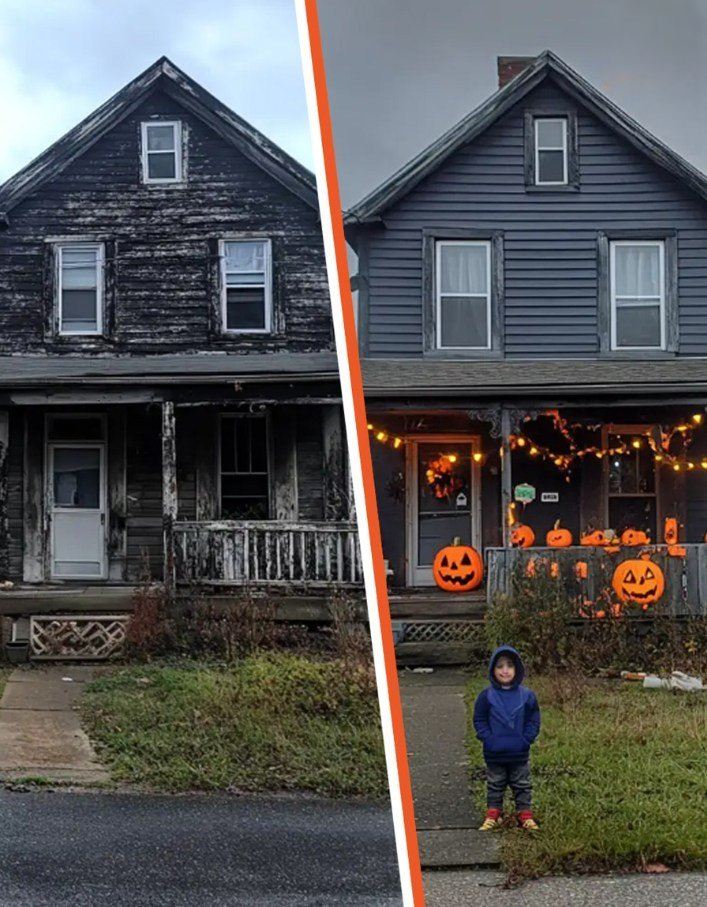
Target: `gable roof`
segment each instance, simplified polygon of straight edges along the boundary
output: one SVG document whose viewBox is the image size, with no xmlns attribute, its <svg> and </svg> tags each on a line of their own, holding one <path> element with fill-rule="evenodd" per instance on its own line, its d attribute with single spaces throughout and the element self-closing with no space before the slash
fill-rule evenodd
<svg viewBox="0 0 707 907">
<path fill-rule="evenodd" d="M 46 181 L 53 178 L 128 115 L 156 88 L 161 89 L 197 116 L 228 142 L 313 208 L 318 211 L 315 177 L 311 172 L 194 81 L 164 55 L 21 170 L 0 186 L 0 218 Z"/>
<path fill-rule="evenodd" d="M 345 220 L 348 225 L 374 221 L 388 208 L 412 189 L 459 148 L 475 139 L 549 76 L 568 94 L 580 102 L 598 118 L 655 163 L 684 183 L 700 197 L 707 200 L 707 177 L 649 132 L 584 79 L 551 51 L 546 50 L 537 57 L 532 64 L 401 168 L 348 211 Z"/>
</svg>

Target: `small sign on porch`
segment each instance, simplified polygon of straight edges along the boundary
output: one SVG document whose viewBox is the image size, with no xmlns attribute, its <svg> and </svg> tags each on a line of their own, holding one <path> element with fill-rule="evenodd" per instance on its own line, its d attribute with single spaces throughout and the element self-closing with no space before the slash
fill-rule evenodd
<svg viewBox="0 0 707 907">
<path fill-rule="evenodd" d="M 456 498 L 456 508 L 466 508 L 468 503 L 467 496 L 461 491 Z"/>
<path fill-rule="evenodd" d="M 559 503 L 559 492 L 541 492 L 541 503 Z"/>
<path fill-rule="evenodd" d="M 522 483 L 514 487 L 514 501 L 522 503 L 532 503 L 536 497 L 536 491 L 535 487 L 527 483 Z"/>
</svg>

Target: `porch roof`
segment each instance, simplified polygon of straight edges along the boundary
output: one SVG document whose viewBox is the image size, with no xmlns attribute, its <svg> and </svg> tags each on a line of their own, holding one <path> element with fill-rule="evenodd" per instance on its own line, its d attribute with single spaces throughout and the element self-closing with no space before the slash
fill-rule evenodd
<svg viewBox="0 0 707 907">
<path fill-rule="evenodd" d="M 102 384 L 113 383 L 117 380 L 122 384 L 216 384 L 241 380 L 250 383 L 277 381 L 304 381 L 338 379 L 337 355 L 332 352 L 298 353 L 285 352 L 246 353 L 199 353 L 136 355 L 119 356 L 111 355 L 73 356 L 21 355 L 0 357 L 0 387 L 15 387 L 34 386 L 57 382 L 64 384 Z"/>
<path fill-rule="evenodd" d="M 707 358 L 682 358 L 658 360 L 635 359 L 597 360 L 527 360 L 521 359 L 466 361 L 423 357 L 415 359 L 363 359 L 362 366 L 365 392 L 368 398 L 431 397 L 499 397 L 530 396 L 550 393 L 573 397 L 590 393 L 607 396 L 619 392 L 635 394 L 678 392 L 684 394 L 707 392 Z"/>
</svg>

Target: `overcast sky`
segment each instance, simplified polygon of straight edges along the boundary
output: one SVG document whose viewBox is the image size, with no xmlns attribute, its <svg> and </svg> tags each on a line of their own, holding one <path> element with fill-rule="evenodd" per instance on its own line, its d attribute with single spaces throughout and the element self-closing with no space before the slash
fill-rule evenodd
<svg viewBox="0 0 707 907">
<path fill-rule="evenodd" d="M 311 169 L 312 161 L 293 0 L 151 0 L 121 0 L 111 3 L 94 0 L 0 0 L 0 182 L 4 181 L 163 54 L 231 108 Z"/>
<path fill-rule="evenodd" d="M 496 63 L 497 55 L 535 55 L 548 47 L 632 116 L 697 167 L 707 173 L 707 0 L 474 0 L 318 0 L 343 203 L 347 208 L 491 94 L 497 88 Z"/>
</svg>

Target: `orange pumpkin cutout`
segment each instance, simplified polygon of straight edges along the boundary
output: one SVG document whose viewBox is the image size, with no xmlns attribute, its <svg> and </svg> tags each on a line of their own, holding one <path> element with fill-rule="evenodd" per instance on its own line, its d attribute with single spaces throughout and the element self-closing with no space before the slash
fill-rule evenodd
<svg viewBox="0 0 707 907">
<path fill-rule="evenodd" d="M 677 544 L 668 545 L 668 555 L 672 557 L 678 557 L 682 558 L 686 557 L 687 552 L 685 547 Z"/>
<path fill-rule="evenodd" d="M 530 578 L 535 577 L 536 573 L 536 558 L 532 557 L 526 562 L 525 575 Z"/>
<path fill-rule="evenodd" d="M 532 546 L 535 541 L 535 534 L 531 527 L 523 524 L 519 524 L 512 528 L 510 540 L 512 547 L 519 548 L 527 548 Z"/>
<path fill-rule="evenodd" d="M 661 567 L 646 557 L 624 560 L 615 568 L 612 580 L 612 587 L 620 602 L 629 602 L 648 605 L 656 603 L 663 595 L 665 588 L 665 579 Z"/>
<path fill-rule="evenodd" d="M 555 522 L 553 529 L 548 532 L 546 536 L 546 544 L 550 547 L 568 547 L 572 545 L 573 541 L 572 534 L 568 529 L 560 528 L 560 519 Z"/>
<path fill-rule="evenodd" d="M 622 545 L 628 546 L 630 547 L 650 544 L 650 539 L 647 533 L 643 531 L 629 528 L 622 533 L 620 540 Z"/>
<path fill-rule="evenodd" d="M 671 517 L 665 519 L 664 526 L 664 540 L 667 545 L 677 545 L 679 538 L 679 528 L 678 519 Z"/>
<path fill-rule="evenodd" d="M 550 574 L 551 578 L 559 578 L 560 575 L 560 571 L 558 562 L 551 562 L 550 567 Z"/>
<path fill-rule="evenodd" d="M 580 540 L 581 545 L 586 546 L 604 546 L 609 544 L 610 540 L 606 535 L 604 531 L 598 529 L 581 535 Z"/>
<path fill-rule="evenodd" d="M 579 561 L 575 563 L 575 573 L 578 580 L 586 580 L 588 577 L 588 563 L 585 561 Z"/>
<path fill-rule="evenodd" d="M 483 577 L 483 559 L 477 550 L 470 546 L 460 544 L 460 539 L 455 537 L 452 544 L 438 551 L 435 557 L 432 570 L 434 579 L 440 589 L 450 592 L 465 592 L 473 590 L 481 584 Z"/>
</svg>

